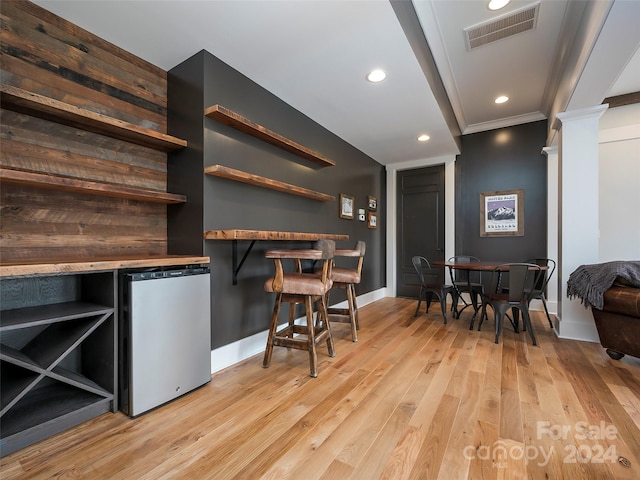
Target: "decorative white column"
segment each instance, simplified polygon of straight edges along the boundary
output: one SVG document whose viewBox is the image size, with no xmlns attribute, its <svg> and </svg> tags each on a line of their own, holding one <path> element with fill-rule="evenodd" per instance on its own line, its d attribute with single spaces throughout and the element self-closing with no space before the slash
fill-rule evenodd
<svg viewBox="0 0 640 480">
<path fill-rule="evenodd" d="M 599 338 L 590 310 L 585 308 L 579 299 L 568 299 L 566 295 L 568 277 L 579 265 L 599 262 L 599 181 L 598 177 L 599 163 L 598 159 L 599 149 L 598 137 L 599 133 L 599 119 L 609 105 L 598 106 L 566 112 L 558 113 L 556 129 L 561 122 L 559 141 L 559 189 L 558 193 L 559 203 L 558 215 L 559 221 L 559 261 L 558 274 L 560 295 L 558 306 L 559 321 L 557 328 L 559 337 L 598 342 Z"/>
<path fill-rule="evenodd" d="M 547 156 L 547 257 L 554 260 L 559 264 L 559 217 L 558 210 L 559 176 L 558 151 L 558 146 L 549 146 L 542 149 L 543 154 Z M 559 280 L 560 276 L 557 270 L 553 275 L 548 284 L 546 293 L 547 305 L 550 313 L 558 314 L 558 304 Z M 558 332 L 557 321 L 554 327 Z"/>
</svg>

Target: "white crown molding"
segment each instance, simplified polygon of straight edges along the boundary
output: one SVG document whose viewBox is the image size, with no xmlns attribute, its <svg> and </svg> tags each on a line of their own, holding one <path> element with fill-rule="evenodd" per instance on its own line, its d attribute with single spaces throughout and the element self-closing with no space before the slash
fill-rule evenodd
<svg viewBox="0 0 640 480">
<path fill-rule="evenodd" d="M 437 165 L 447 164 L 456 160 L 456 155 L 449 155 L 437 157 L 414 160 L 392 163 L 385 165 L 385 168 L 387 172 L 398 170 L 398 171 L 403 170 L 413 169 Z"/>
<path fill-rule="evenodd" d="M 533 113 L 505 118 L 489 122 L 485 122 L 469 125 L 463 132 L 464 135 L 469 134 L 517 125 L 536 121 L 545 120 L 547 117 L 540 112 Z"/>
</svg>

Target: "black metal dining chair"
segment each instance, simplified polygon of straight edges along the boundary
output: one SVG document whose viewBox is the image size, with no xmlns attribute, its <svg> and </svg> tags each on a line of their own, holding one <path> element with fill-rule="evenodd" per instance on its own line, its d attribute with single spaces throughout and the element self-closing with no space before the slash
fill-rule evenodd
<svg viewBox="0 0 640 480">
<path fill-rule="evenodd" d="M 486 309 L 487 305 L 491 306 L 494 312 L 495 322 L 495 343 L 499 343 L 499 337 L 502 331 L 504 318 L 509 309 L 520 311 L 523 317 L 524 331 L 528 329 L 533 345 L 537 345 L 529 314 L 529 297 L 542 270 L 539 265 L 531 263 L 507 263 L 496 267 L 491 273 L 490 286 L 483 296 L 482 307 L 478 329 L 480 330 L 486 316 Z M 517 320 L 511 320 L 515 331 L 518 332 Z M 507 283 L 503 278 L 508 275 Z M 513 319 L 517 319 L 515 313 Z"/>
<path fill-rule="evenodd" d="M 424 297 L 426 304 L 426 314 L 428 311 L 434 295 L 440 302 L 444 323 L 447 324 L 446 309 L 447 311 L 446 302 L 447 295 L 451 295 L 453 302 L 455 298 L 454 290 L 452 285 L 430 283 L 425 280 L 424 272 L 433 270 L 430 264 L 426 257 L 418 256 L 413 256 L 412 262 L 420 283 L 420 289 L 418 298 L 418 302 L 414 316 L 418 316 L 421 303 Z"/>
<path fill-rule="evenodd" d="M 455 318 L 459 318 L 460 315 L 467 307 L 472 306 L 474 310 L 474 318 L 478 311 L 481 298 L 484 292 L 484 287 L 481 280 L 481 272 L 477 272 L 477 281 L 472 281 L 472 275 L 471 271 L 466 269 L 449 267 L 450 276 L 454 291 L 454 301 L 452 308 Z M 449 258 L 448 262 L 454 262 L 457 264 L 461 264 L 479 262 L 479 258 L 467 255 L 457 255 Z M 461 293 L 468 293 L 470 297 L 470 302 L 467 302 Z M 458 311 L 458 304 L 461 299 L 464 306 Z M 473 322 L 469 328 L 473 329 Z"/>
<path fill-rule="evenodd" d="M 529 295 L 529 302 L 534 299 L 540 300 L 542 302 L 550 328 L 553 328 L 553 323 L 550 317 L 546 301 L 546 293 L 547 286 L 556 268 L 556 263 L 554 260 L 546 258 L 527 259 L 525 262 L 528 263 L 536 264 L 542 267 L 547 267 L 547 269 L 542 271 L 536 280 L 532 290 Z"/>
</svg>

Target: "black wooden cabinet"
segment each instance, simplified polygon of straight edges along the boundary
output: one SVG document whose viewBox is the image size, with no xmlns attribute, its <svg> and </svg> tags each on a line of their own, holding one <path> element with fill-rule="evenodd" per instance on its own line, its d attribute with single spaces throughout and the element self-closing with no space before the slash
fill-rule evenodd
<svg viewBox="0 0 640 480">
<path fill-rule="evenodd" d="M 116 271 L 50 276 L 34 276 L 3 279 L 0 285 L 2 305 L 0 313 L 0 356 L 1 364 L 0 417 L 1 455 L 7 454 L 106 412 L 117 410 L 117 329 L 117 280 Z"/>
</svg>

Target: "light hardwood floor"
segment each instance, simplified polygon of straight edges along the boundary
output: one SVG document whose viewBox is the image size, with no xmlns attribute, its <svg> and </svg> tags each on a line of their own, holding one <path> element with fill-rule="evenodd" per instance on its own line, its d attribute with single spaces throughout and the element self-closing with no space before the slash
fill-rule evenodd
<svg viewBox="0 0 640 480">
<path fill-rule="evenodd" d="M 307 352 L 276 348 L 269 369 L 263 369 L 260 354 L 213 376 L 211 383 L 169 404 L 134 419 L 110 413 L 1 459 L 0 477 L 5 480 L 21 478 L 154 479 L 386 479 L 640 479 L 640 360 L 627 357 L 620 361 L 610 360 L 600 345 L 557 339 L 540 312 L 532 317 L 540 346 L 533 347 L 527 334 L 515 334 L 507 323 L 500 344 L 493 344 L 492 321 L 484 324 L 482 332 L 468 331 L 469 313 L 444 325 L 435 304 L 428 315 L 413 316 L 416 301 L 388 297 L 360 309 L 359 343 L 351 343 L 348 324 L 333 324 L 337 355 L 329 359 L 325 348 L 319 351 L 319 377 L 309 378 Z"/>
</svg>

